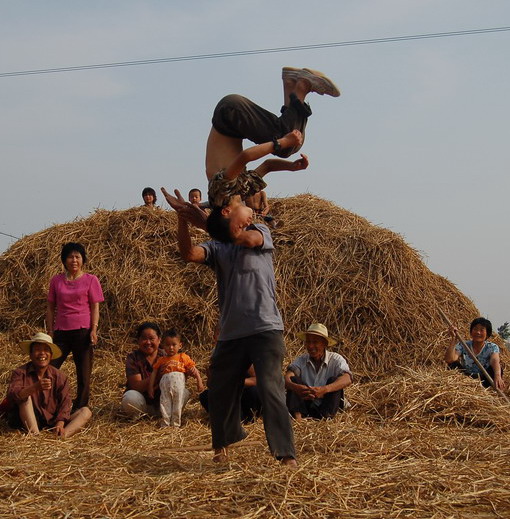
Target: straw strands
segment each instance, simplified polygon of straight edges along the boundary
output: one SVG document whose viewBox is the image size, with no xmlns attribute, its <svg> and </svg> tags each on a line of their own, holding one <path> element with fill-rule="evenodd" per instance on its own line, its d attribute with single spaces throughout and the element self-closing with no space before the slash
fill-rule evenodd
<svg viewBox="0 0 510 519">
<path fill-rule="evenodd" d="M 56 440 L 49 431 L 35 438 L 12 431 L 0 420 L 0 517 L 111 518 L 164 518 L 169 517 L 267 519 L 321 518 L 386 519 L 401 518 L 510 517 L 509 408 L 490 390 L 484 390 L 478 382 L 440 366 L 446 338 L 438 306 L 462 329 L 479 312 L 451 283 L 427 270 L 418 254 L 399 236 L 314 196 L 303 196 L 273 201 L 273 212 L 281 224 L 273 231 L 279 302 L 287 329 L 288 360 L 301 350 L 295 334 L 313 321 L 323 321 L 341 340 L 341 350 L 358 376 L 347 394 L 353 408 L 330 421 L 293 423 L 300 467 L 289 472 L 269 456 L 261 420 L 246 427 L 250 436 L 231 450 L 229 466 L 219 467 L 211 462 L 209 426 L 191 383 L 192 399 L 184 411 L 182 428 L 159 429 L 156 421 L 129 422 L 117 414 L 123 389 L 125 353 L 133 347 L 131 332 L 140 321 L 150 318 L 182 330 L 191 353 L 202 370 L 207 363 L 217 314 L 214 276 L 204 267 L 184 264 L 177 255 L 175 214 L 160 210 L 96 211 L 90 217 L 50 228 L 18 241 L 0 259 L 0 327 L 7 333 L 0 333 L 0 394 L 4 395 L 12 369 L 26 361 L 14 344 L 43 326 L 48 279 L 60 270 L 59 250 L 66 241 L 81 241 L 89 254 L 89 271 L 99 276 L 107 299 L 101 307 L 100 336 L 92 376 L 92 422 L 87 429 L 67 441 Z M 74 368 L 69 360 L 63 366 L 75 391 Z M 194 242 L 207 239 L 197 231 Z"/>
<path fill-rule="evenodd" d="M 461 330 L 478 314 L 474 305 L 447 280 L 431 272 L 423 263 L 419 255 L 397 234 L 371 224 L 366 220 L 328 202 L 310 195 L 302 195 L 293 198 L 273 200 L 272 211 L 280 225 L 273 232 L 278 299 L 286 328 L 289 355 L 293 357 L 300 347 L 295 335 L 313 321 L 320 321 L 327 325 L 333 335 L 340 337 L 340 348 L 358 374 L 371 378 L 386 374 L 399 365 L 420 366 L 438 362 L 444 343 L 444 324 L 437 310 L 440 306 Z M 87 218 L 52 227 L 16 242 L 0 259 L 0 328 L 19 337 L 44 326 L 45 302 L 49 279 L 61 270 L 59 254 L 63 243 L 77 240 L 86 246 L 89 261 L 87 270 L 99 276 L 107 300 L 101 305 L 100 336 L 103 348 L 124 349 L 133 329 L 140 321 L 150 318 L 156 320 L 164 327 L 174 326 L 183 332 L 186 342 L 194 345 L 193 356 L 207 360 L 218 315 L 214 274 L 203 266 L 183 263 L 178 254 L 176 239 L 176 215 L 172 212 L 136 208 L 125 211 L 97 211 Z M 207 240 L 207 234 L 195 231 L 194 243 Z"/>
</svg>

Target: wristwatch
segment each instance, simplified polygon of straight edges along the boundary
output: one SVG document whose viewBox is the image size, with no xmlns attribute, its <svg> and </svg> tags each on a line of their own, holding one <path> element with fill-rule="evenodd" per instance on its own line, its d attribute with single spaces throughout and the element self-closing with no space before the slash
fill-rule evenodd
<svg viewBox="0 0 510 519">
<path fill-rule="evenodd" d="M 274 150 L 273 150 L 275 153 L 280 151 L 282 148 L 279 142 L 278 141 L 277 137 L 273 137 L 272 141 L 274 146 Z"/>
</svg>

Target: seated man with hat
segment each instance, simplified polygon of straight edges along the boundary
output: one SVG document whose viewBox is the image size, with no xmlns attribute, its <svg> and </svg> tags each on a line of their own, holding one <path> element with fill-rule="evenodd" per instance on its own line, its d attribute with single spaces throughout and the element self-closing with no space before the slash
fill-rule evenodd
<svg viewBox="0 0 510 519">
<path fill-rule="evenodd" d="M 308 352 L 296 358 L 288 367 L 285 377 L 285 383 L 287 391 L 287 405 L 290 413 L 297 420 L 306 417 L 318 419 L 331 418 L 341 409 L 345 409 L 344 389 L 352 383 L 352 374 L 345 358 L 335 352 L 328 351 L 327 347 L 333 346 L 337 341 L 328 335 L 328 330 L 323 324 L 314 323 L 304 332 L 300 333 L 299 337 L 303 339 Z"/>
<path fill-rule="evenodd" d="M 51 337 L 45 333 L 39 332 L 30 339 L 19 344 L 22 352 L 28 354 L 30 358 L 29 362 L 13 371 L 8 389 L 7 400 L 9 419 L 10 425 L 17 428 L 25 428 L 28 433 L 38 434 L 42 428 L 51 428 L 57 436 L 64 438 L 70 437 L 84 427 L 93 415 L 88 407 L 82 407 L 70 416 L 72 403 L 68 378 L 63 372 L 50 365 L 50 361 L 61 356 L 61 349 L 53 343 Z"/>
</svg>

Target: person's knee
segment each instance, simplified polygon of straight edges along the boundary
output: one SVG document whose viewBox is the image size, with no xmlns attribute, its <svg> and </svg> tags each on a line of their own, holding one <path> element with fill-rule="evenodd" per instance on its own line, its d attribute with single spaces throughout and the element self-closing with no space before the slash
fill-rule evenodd
<svg viewBox="0 0 510 519">
<path fill-rule="evenodd" d="M 87 406 L 80 408 L 78 411 L 80 418 L 86 422 L 88 422 L 92 417 L 92 412 L 89 407 L 85 407 Z"/>
<path fill-rule="evenodd" d="M 121 410 L 126 414 L 130 415 L 134 415 L 146 412 L 146 401 L 144 396 L 139 392 L 135 390 L 129 390 L 124 393 L 122 398 L 121 405 Z"/>
</svg>

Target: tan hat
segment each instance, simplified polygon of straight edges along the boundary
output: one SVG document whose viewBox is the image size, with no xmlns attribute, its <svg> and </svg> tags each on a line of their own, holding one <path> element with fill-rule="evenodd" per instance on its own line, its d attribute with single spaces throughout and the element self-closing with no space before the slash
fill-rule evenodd
<svg viewBox="0 0 510 519">
<path fill-rule="evenodd" d="M 52 359 L 59 358 L 62 354 L 61 350 L 58 346 L 53 343 L 51 337 L 45 333 L 41 332 L 37 332 L 30 340 L 22 341 L 19 346 L 23 353 L 30 355 L 30 345 L 33 343 L 40 343 L 47 344 L 50 348 L 52 352 Z"/>
<path fill-rule="evenodd" d="M 328 343 L 328 346 L 332 346 L 336 344 L 337 340 L 332 337 L 329 337 L 328 331 L 326 326 L 320 323 L 312 323 L 305 332 L 298 333 L 298 337 L 304 340 L 306 338 L 306 334 L 311 334 L 320 336 L 326 339 Z"/>
</svg>

